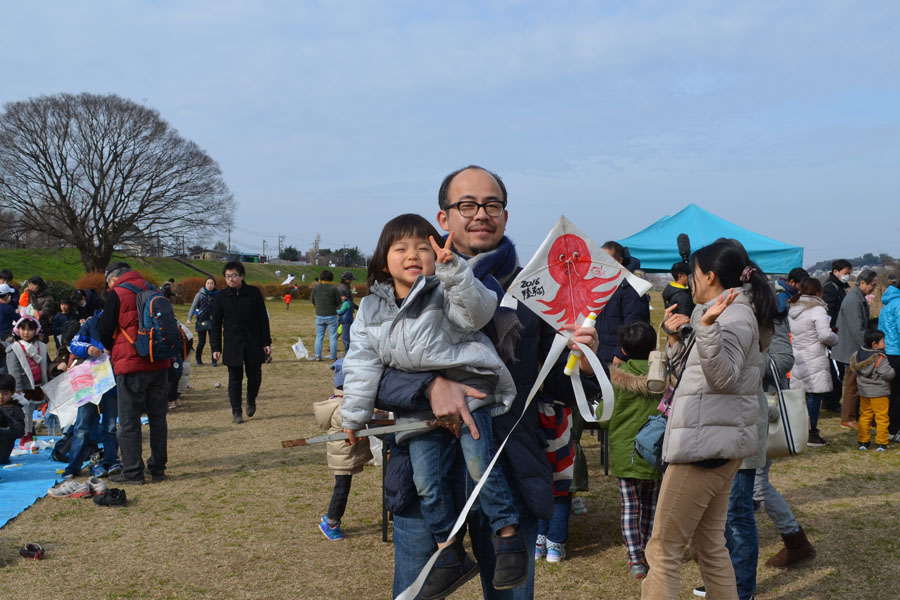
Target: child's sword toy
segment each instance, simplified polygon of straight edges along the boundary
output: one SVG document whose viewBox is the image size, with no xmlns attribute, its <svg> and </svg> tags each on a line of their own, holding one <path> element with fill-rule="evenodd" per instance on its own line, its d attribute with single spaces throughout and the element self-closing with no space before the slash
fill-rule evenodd
<svg viewBox="0 0 900 600">
<path fill-rule="evenodd" d="M 451 425 L 460 423 L 458 418 L 435 419 L 361 429 L 355 432 L 356 438 L 406 431 L 413 431 L 429 429 L 446 424 Z M 347 433 L 341 432 L 327 435 L 282 441 L 281 445 L 285 448 L 315 444 L 348 439 Z"/>
</svg>

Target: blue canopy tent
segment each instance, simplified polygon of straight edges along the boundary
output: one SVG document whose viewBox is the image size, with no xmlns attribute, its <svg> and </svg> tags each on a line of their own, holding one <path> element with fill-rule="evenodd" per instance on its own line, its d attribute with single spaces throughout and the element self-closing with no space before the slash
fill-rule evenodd
<svg viewBox="0 0 900 600">
<path fill-rule="evenodd" d="M 692 203 L 674 215 L 664 217 L 640 232 L 618 241 L 629 249 L 630 254 L 640 260 L 642 270 L 653 272 L 667 272 L 675 262 L 680 261 L 676 241 L 678 235 L 683 232 L 689 236 L 692 249 L 697 249 L 722 237 L 738 239 L 744 246 L 750 257 L 766 274 L 787 273 L 793 268 L 802 266 L 803 248 L 783 243 L 742 228 L 715 215 Z"/>
</svg>

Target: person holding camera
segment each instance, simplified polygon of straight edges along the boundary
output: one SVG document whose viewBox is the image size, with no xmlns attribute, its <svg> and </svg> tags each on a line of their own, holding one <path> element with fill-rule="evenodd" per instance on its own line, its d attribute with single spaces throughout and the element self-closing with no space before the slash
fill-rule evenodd
<svg viewBox="0 0 900 600">
<path fill-rule="evenodd" d="M 757 421 L 759 413 L 760 360 L 771 339 L 776 308 L 775 297 L 765 277 L 737 240 L 721 239 L 692 253 L 693 296 L 698 306 L 692 336 L 686 340 L 677 331 L 691 320 L 667 308 L 664 322 L 668 337 L 668 358 L 681 379 L 675 393 L 663 443 L 662 456 L 668 467 L 660 492 L 652 535 L 645 552 L 650 571 L 642 586 L 642 599 L 668 599 L 677 597 L 683 553 L 688 546 L 701 571 L 708 596 L 728 600 L 738 599 L 735 575 L 725 541 L 726 516 L 733 479 L 743 459 L 756 453 L 758 441 Z"/>
</svg>

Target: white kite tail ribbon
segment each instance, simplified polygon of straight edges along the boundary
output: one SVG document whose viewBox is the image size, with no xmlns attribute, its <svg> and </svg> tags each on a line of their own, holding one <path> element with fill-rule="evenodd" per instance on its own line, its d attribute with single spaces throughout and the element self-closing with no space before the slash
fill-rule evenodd
<svg viewBox="0 0 900 600">
<path fill-rule="evenodd" d="M 614 407 L 614 394 L 612 386 L 597 356 L 591 348 L 581 343 L 576 343 L 583 355 L 587 357 L 592 368 L 596 379 L 600 385 L 603 402 L 601 416 L 597 416 L 593 408 L 588 403 L 580 376 L 580 370 L 577 365 L 571 376 L 573 389 L 577 406 L 582 417 L 587 422 L 608 421 L 612 415 Z"/>
<path fill-rule="evenodd" d="M 562 335 L 556 335 L 538 376 L 527 397 L 520 416 L 496 451 L 494 456 L 483 474 L 472 491 L 467 501 L 455 522 L 448 539 L 454 538 L 461 528 L 480 491 L 513 432 L 521 421 L 534 397 L 568 343 L 568 339 Z M 418 595 L 440 554 L 440 548 L 430 558 L 412 584 L 397 596 L 395 600 L 412 600 Z M 589 355 L 593 354 L 589 348 L 585 347 Z"/>
</svg>

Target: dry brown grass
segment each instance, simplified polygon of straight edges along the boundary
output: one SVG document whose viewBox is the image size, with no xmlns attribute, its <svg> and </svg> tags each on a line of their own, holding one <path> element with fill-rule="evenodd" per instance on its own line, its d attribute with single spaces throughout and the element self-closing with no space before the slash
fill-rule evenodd
<svg viewBox="0 0 900 600">
<path fill-rule="evenodd" d="M 380 470 L 371 467 L 355 478 L 344 522 L 347 540 L 328 542 L 315 526 L 328 504 L 332 483 L 322 447 L 281 449 L 280 440 L 317 433 L 310 405 L 328 396 L 332 385 L 328 363 L 296 362 L 289 347 L 300 333 L 311 350 L 314 320 L 308 302 L 297 301 L 288 313 L 279 300 L 267 303 L 272 316 L 276 362 L 265 367 L 258 415 L 239 427 L 231 424 L 225 388 L 226 369 L 206 366 L 193 370 L 191 392 L 169 418 L 169 481 L 127 489 L 130 504 L 124 508 L 97 507 L 91 501 L 43 499 L 0 531 L 0 598 L 28 599 L 207 598 L 390 598 L 393 547 L 380 541 Z M 821 425 L 830 445 L 774 466 L 772 476 L 820 553 L 810 566 L 791 572 L 774 571 L 761 564 L 781 546 L 778 536 L 767 516 L 759 515 L 761 543 L 758 598 L 762 600 L 888 598 L 900 573 L 897 506 L 900 501 L 900 457 L 895 449 L 883 455 L 852 449 L 853 433 L 838 429 L 838 419 L 828 414 Z M 536 575 L 536 598 L 639 598 L 639 585 L 628 576 L 618 522 L 618 493 L 614 479 L 603 477 L 596 440 L 585 438 L 585 448 L 591 470 L 591 491 L 583 495 L 591 512 L 572 517 L 568 559 L 557 565 L 539 563 Z M 18 547 L 33 540 L 47 548 L 47 559 L 38 563 L 19 558 Z M 691 599 L 690 588 L 701 581 L 696 566 L 688 561 L 684 566 L 680 598 Z M 473 581 L 453 597 L 472 599 L 482 595 Z"/>
</svg>

